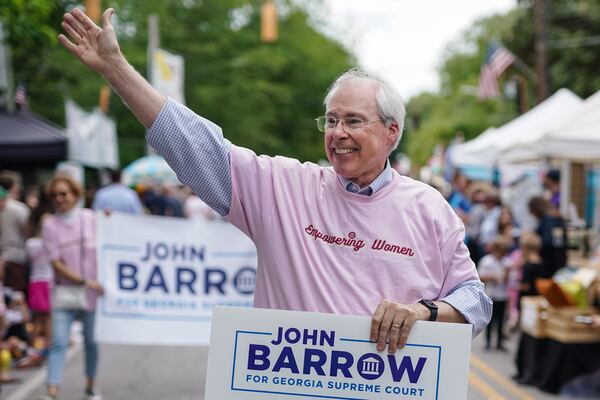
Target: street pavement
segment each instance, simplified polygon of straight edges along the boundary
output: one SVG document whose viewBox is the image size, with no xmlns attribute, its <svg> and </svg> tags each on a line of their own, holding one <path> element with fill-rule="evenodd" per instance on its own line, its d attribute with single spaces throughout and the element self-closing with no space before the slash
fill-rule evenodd
<svg viewBox="0 0 600 400">
<path fill-rule="evenodd" d="M 141 346 L 102 345 L 98 385 L 105 400 L 196 400 L 203 399 L 208 351 L 208 347 L 181 347 Z M 518 385 L 509 378 L 514 372 L 514 358 L 516 337 L 507 342 L 508 352 L 484 351 L 482 334 L 473 341 L 468 400 L 530 400 L 573 399 L 569 397 L 552 396 L 530 387 Z M 2 400 L 32 400 L 44 393 L 45 367 L 32 370 L 15 372 L 22 380 L 19 385 L 5 385 L 0 396 Z M 65 382 L 60 399 L 68 400 L 78 400 L 83 398 L 84 379 L 83 370 L 83 352 L 80 344 L 76 344 L 70 353 L 65 373 Z"/>
</svg>

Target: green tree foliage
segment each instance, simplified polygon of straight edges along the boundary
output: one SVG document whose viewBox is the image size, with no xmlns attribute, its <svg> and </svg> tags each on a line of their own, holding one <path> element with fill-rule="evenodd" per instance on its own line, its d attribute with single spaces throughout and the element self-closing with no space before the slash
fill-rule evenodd
<svg viewBox="0 0 600 400">
<path fill-rule="evenodd" d="M 255 0 L 115 0 L 103 2 L 103 7 L 114 7 L 117 15 L 114 21 L 124 54 L 136 69 L 146 76 L 147 64 L 147 16 L 154 13 L 160 17 L 161 47 L 183 56 L 185 60 L 185 102 L 190 108 L 221 126 L 226 137 L 234 143 L 264 154 L 283 154 L 314 162 L 324 156 L 321 134 L 316 130 L 314 118 L 323 113 L 322 98 L 327 87 L 335 77 L 355 63 L 354 59 L 341 45 L 317 31 L 304 8 L 289 0 L 279 1 L 279 41 L 268 44 L 260 42 L 260 7 L 263 1 Z M 23 0 L 8 0 L 8 6 L 0 5 L 0 16 L 9 21 L 10 42 L 13 48 L 16 79 L 26 83 L 33 110 L 60 124 L 64 123 L 63 96 L 69 96 L 85 108 L 95 107 L 102 80 L 77 62 L 56 40 L 63 12 L 77 4 L 73 1 Z M 144 154 L 144 130 L 117 96 L 113 95 L 109 115 L 117 121 L 121 162 L 125 165 Z M 321 1 L 309 0 L 313 6 Z"/>
<path fill-rule="evenodd" d="M 554 0 L 549 2 L 549 29 L 548 48 L 549 82 L 552 93 L 565 86 L 584 98 L 594 93 L 600 89 L 600 74 L 598 74 L 600 63 L 600 2 L 596 0 L 580 0 L 564 1 Z"/>
<path fill-rule="evenodd" d="M 0 17 L 3 21 L 8 35 L 8 43 L 12 51 L 14 80 L 18 83 L 26 84 L 29 102 L 32 109 L 57 122 L 62 123 L 62 105 L 60 110 L 56 109 L 56 104 L 61 104 L 62 92 L 60 82 L 64 80 L 65 74 L 61 60 L 56 60 L 58 45 L 57 35 L 60 28 L 59 22 L 62 18 L 63 10 L 69 6 L 69 2 L 41 0 L 4 0 L 0 6 Z"/>
<path fill-rule="evenodd" d="M 521 1 L 519 6 L 504 15 L 497 15 L 477 21 L 467 31 L 460 40 L 448 46 L 439 70 L 441 86 L 438 93 L 425 93 L 414 97 L 408 104 L 409 119 L 405 149 L 414 162 L 421 165 L 425 163 L 437 143 L 448 144 L 459 131 L 469 140 L 491 126 L 500 126 L 518 115 L 518 109 L 515 98 L 502 97 L 494 100 L 478 101 L 476 93 L 480 69 L 488 41 L 497 40 L 533 69 L 535 64 L 533 10 L 532 1 Z M 580 96 L 585 98 L 600 89 L 600 77 L 597 72 L 600 61 L 600 46 L 597 41 L 600 36 L 600 2 L 591 0 L 575 0 L 571 1 L 547 0 L 548 23 L 548 79 L 551 94 L 563 87 L 569 88 Z M 512 66 L 499 81 L 501 89 L 508 80 L 523 73 Z M 533 107 L 535 100 L 535 82 L 529 82 L 527 95 L 529 106 Z"/>
</svg>

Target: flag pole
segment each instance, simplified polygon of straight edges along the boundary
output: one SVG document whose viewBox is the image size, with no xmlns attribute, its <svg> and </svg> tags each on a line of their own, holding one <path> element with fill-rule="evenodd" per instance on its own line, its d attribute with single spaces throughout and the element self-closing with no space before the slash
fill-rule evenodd
<svg viewBox="0 0 600 400">
<path fill-rule="evenodd" d="M 526 77 L 522 75 L 516 75 L 517 82 L 518 86 L 518 97 L 519 113 L 522 114 L 526 112 L 529 108 L 528 96 L 527 81 Z"/>
<path fill-rule="evenodd" d="M 500 42 L 495 40 L 491 40 L 493 41 L 489 42 L 498 47 L 503 48 L 508 50 L 513 57 L 513 63 L 514 67 L 518 70 L 527 78 L 534 83 L 536 80 L 536 75 L 531 68 L 530 68 L 515 54 Z"/>
<path fill-rule="evenodd" d="M 536 74 L 518 57 L 513 53 L 514 58 L 515 60 L 513 64 L 515 67 L 517 69 L 528 79 L 533 82 L 537 81 L 536 80 Z"/>
</svg>

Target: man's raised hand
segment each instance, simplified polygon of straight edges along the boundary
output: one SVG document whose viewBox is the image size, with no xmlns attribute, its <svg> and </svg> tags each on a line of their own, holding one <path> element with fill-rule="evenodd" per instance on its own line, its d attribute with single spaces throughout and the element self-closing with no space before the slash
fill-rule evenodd
<svg viewBox="0 0 600 400">
<path fill-rule="evenodd" d="M 109 67 L 109 62 L 122 58 L 122 56 L 111 20 L 114 11 L 111 7 L 105 11 L 102 16 L 103 23 L 101 28 L 97 25 L 86 15 L 79 8 L 75 8 L 69 13 L 64 14 L 63 21 L 61 25 L 64 30 L 69 36 L 69 38 L 62 34 L 59 35 L 58 39 L 67 49 L 86 65 L 93 70 L 103 75 Z"/>
<path fill-rule="evenodd" d="M 138 119 L 146 128 L 150 128 L 164 105 L 166 98 L 156 91 L 126 60 L 120 50 L 114 29 L 111 22 L 111 17 L 115 12 L 110 8 L 103 13 L 102 29 L 80 10 L 76 8 L 65 14 L 61 25 L 70 38 L 59 34 L 59 41 L 84 64 L 101 75 L 107 80 Z"/>
</svg>

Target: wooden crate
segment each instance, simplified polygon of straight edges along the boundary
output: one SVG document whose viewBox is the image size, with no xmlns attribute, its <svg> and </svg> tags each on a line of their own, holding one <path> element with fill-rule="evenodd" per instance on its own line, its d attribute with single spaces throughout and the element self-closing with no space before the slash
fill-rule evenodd
<svg viewBox="0 0 600 400">
<path fill-rule="evenodd" d="M 582 308 L 578 307 L 550 307 L 548 310 L 548 319 L 546 323 L 546 329 L 547 337 L 565 343 L 587 343 L 600 342 L 600 331 L 592 329 L 590 326 L 575 321 L 575 316 L 582 315 L 586 316 L 599 313 L 600 311 L 593 307 Z"/>
<path fill-rule="evenodd" d="M 523 332 L 535 338 L 546 338 L 547 311 L 549 304 L 543 296 L 526 296 L 521 298 L 521 303 L 520 326 Z"/>
</svg>

